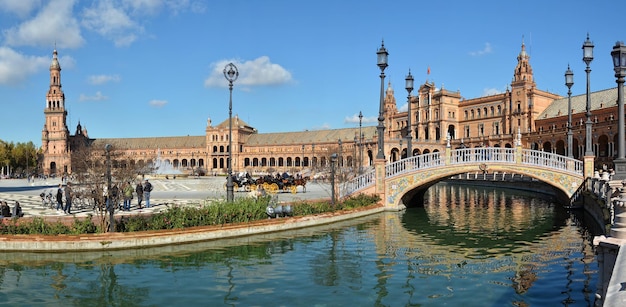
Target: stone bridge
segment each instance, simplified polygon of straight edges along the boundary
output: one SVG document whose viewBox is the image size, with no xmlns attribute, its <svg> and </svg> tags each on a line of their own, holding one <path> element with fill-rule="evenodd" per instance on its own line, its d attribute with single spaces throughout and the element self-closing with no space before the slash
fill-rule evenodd
<svg viewBox="0 0 626 307">
<path fill-rule="evenodd" d="M 531 177 L 546 183 L 561 191 L 563 196 L 571 200 L 582 185 L 585 178 L 593 176 L 593 156 L 584 158 L 584 162 L 579 160 L 547 152 L 525 149 L 518 145 L 514 148 L 491 147 L 452 149 L 448 146 L 444 152 L 436 152 L 411 157 L 387 164 L 383 161 L 377 160 L 373 171 L 359 176 L 339 186 L 339 196 L 344 197 L 356 193 L 379 194 L 384 201 L 385 206 L 390 210 L 401 209 L 413 199 L 426 191 L 431 185 L 455 175 L 469 173 L 495 173 L 518 174 Z"/>
</svg>

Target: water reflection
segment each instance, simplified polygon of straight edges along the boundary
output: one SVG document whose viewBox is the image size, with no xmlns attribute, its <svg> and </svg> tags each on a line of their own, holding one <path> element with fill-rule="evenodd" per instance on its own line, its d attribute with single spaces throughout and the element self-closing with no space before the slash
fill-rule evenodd
<svg viewBox="0 0 626 307">
<path fill-rule="evenodd" d="M 439 305 L 514 306 L 592 305 L 596 270 L 591 239 L 595 233 L 584 226 L 585 215 L 571 215 L 558 204 L 516 191 L 438 184 L 426 193 L 425 206 L 397 213 L 387 213 L 331 225 L 235 239 L 136 250 L 77 253 L 0 253 L 0 305 L 153 306 L 182 305 L 270 306 L 276 305 L 293 306 L 388 306 Z"/>
</svg>

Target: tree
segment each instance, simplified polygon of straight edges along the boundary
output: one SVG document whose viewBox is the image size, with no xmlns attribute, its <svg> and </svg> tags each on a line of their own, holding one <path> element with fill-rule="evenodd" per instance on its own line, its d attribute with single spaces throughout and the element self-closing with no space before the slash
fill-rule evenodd
<svg viewBox="0 0 626 307">
<path fill-rule="evenodd" d="M 111 163 L 111 191 L 108 191 L 107 164 L 106 153 L 104 147 L 100 148 L 86 145 L 81 145 L 74 149 L 72 153 L 72 166 L 73 168 L 72 181 L 74 181 L 74 193 L 79 193 L 81 197 L 91 200 L 98 220 L 98 226 L 104 231 L 108 229 L 111 224 L 110 217 L 110 209 L 114 212 L 119 209 L 119 205 L 122 200 L 122 184 L 134 184 L 138 179 L 138 175 L 145 171 L 145 167 L 137 165 L 132 165 L 124 160 L 123 156 L 113 148 L 109 151 Z M 110 193 L 112 196 L 109 202 L 109 206 L 107 209 L 107 198 Z"/>
<path fill-rule="evenodd" d="M 4 169 L 3 175 L 6 175 L 20 177 L 25 177 L 31 174 L 37 173 L 38 168 L 37 164 L 38 156 L 38 150 L 32 142 L 24 143 L 8 143 L 0 140 L 0 168 Z"/>
</svg>

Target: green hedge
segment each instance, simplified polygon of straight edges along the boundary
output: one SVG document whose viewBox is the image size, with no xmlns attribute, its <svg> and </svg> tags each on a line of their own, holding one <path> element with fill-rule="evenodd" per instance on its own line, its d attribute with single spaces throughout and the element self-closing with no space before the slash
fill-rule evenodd
<svg viewBox="0 0 626 307">
<path fill-rule="evenodd" d="M 116 232 L 128 232 L 171 229 L 181 229 L 189 227 L 219 225 L 256 221 L 268 218 L 266 211 L 267 206 L 270 201 L 270 196 L 257 200 L 246 198 L 237 199 L 231 203 L 220 201 L 199 207 L 173 205 L 166 210 L 150 215 L 138 215 L 124 216 L 116 222 Z M 28 220 L 13 218 L 10 222 L 0 225 L 0 234 L 42 234 L 46 235 L 100 233 L 102 229 L 94 225 L 91 214 L 88 218 L 82 219 L 75 218 L 70 227 L 60 222 L 45 222 L 42 218 L 38 217 Z M 334 205 L 326 201 L 321 201 L 310 203 L 304 201 L 291 204 L 294 217 L 331 212 L 341 210 L 349 210 L 372 205 L 380 201 L 379 196 L 369 195 L 358 195 L 347 199 Z"/>
</svg>

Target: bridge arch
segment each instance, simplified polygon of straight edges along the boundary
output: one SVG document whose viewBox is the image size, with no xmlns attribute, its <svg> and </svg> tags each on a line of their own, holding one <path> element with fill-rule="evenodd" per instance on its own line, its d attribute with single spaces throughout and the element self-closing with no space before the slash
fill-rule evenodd
<svg viewBox="0 0 626 307">
<path fill-rule="evenodd" d="M 484 171 L 480 169 L 486 167 L 485 171 L 491 174 L 514 174 L 519 176 L 532 178 L 539 181 L 549 187 L 542 190 L 554 192 L 557 198 L 564 202 L 569 202 L 569 184 L 562 182 L 553 182 L 546 179 L 535 170 L 531 168 L 512 168 L 511 166 L 501 165 L 480 164 L 478 165 L 467 165 L 460 167 L 454 166 L 438 168 L 437 171 L 429 176 L 421 176 L 416 172 L 413 174 L 405 174 L 399 177 L 385 182 L 388 189 L 386 195 L 392 196 L 388 198 L 392 206 L 405 205 L 407 207 L 417 201 L 421 203 L 425 192 L 432 186 L 453 176 L 471 173 L 476 174 L 480 177 Z M 582 183 L 581 179 L 576 188 Z M 402 187 L 402 189 L 397 189 L 397 187 Z M 523 185 L 528 183 L 519 183 Z"/>
<path fill-rule="evenodd" d="M 570 201 L 584 181 L 584 177 L 591 177 L 593 170 L 593 160 L 586 158 L 582 161 L 553 153 L 523 148 L 517 144 L 514 148 L 500 147 L 463 148 L 452 149 L 448 146 L 444 152 L 436 151 L 428 154 L 426 148 L 422 154 L 387 164 L 376 163 L 373 171 L 357 177 L 352 180 L 341 184 L 339 194 L 342 198 L 353 193 L 374 193 L 381 196 L 386 207 L 399 209 L 405 207 L 413 198 L 421 196 L 429 187 L 438 182 L 456 175 L 468 173 L 496 173 L 517 174 L 533 178 L 553 187 L 559 198 L 565 201 Z"/>
</svg>

